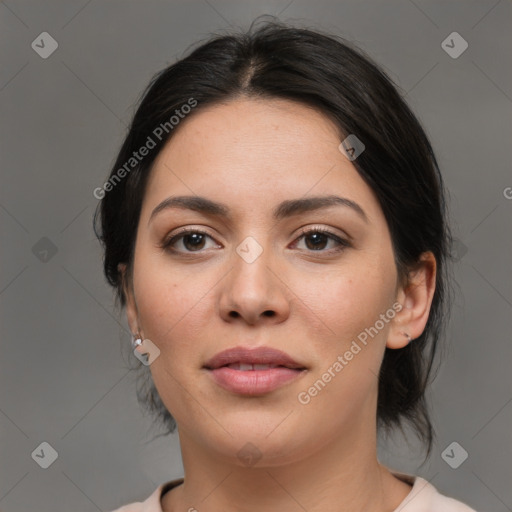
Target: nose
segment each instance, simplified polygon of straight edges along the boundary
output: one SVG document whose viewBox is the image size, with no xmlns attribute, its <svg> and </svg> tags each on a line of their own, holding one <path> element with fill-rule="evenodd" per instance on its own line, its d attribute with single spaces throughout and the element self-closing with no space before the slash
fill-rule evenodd
<svg viewBox="0 0 512 512">
<path fill-rule="evenodd" d="M 286 285 L 281 278 L 282 273 L 277 270 L 271 256 L 265 249 L 254 261 L 250 262 L 243 259 L 238 253 L 234 252 L 233 257 L 233 268 L 222 282 L 223 286 L 220 301 L 220 312 L 223 319 L 228 322 L 239 321 L 252 325 L 256 325 L 261 322 L 273 324 L 281 323 L 288 318 L 290 310 L 289 299 L 290 294 Z"/>
</svg>

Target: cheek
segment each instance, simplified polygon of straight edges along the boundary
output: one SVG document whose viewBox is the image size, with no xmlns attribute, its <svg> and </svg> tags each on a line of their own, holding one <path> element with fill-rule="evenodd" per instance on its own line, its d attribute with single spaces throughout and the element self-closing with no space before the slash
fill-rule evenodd
<svg viewBox="0 0 512 512">
<path fill-rule="evenodd" d="M 358 254 L 353 258 L 347 258 L 346 264 L 322 280 L 319 286 L 313 287 L 313 280 L 304 288 L 308 293 L 307 304 L 329 329 L 327 337 L 309 331 L 309 338 L 314 344 L 318 359 L 314 371 L 305 384 L 303 390 L 308 398 L 314 403 L 313 407 L 328 408 L 334 403 L 344 403 L 347 411 L 356 411 L 364 401 L 374 399 L 378 381 L 377 377 L 384 352 L 389 323 L 394 316 L 393 304 L 395 297 L 396 276 L 392 254 L 375 253 Z"/>
<path fill-rule="evenodd" d="M 201 300 L 209 286 L 205 279 L 193 278 L 182 270 L 178 271 L 173 270 L 166 258 L 161 256 L 153 258 L 142 255 L 135 265 L 134 270 L 134 286 L 139 316 L 145 335 L 159 345 L 160 350 L 167 350 L 171 343 L 186 343 L 186 338 L 194 335 L 188 330 L 185 338 L 184 331 L 185 327 L 201 328 L 196 323 L 200 317 L 199 313 L 204 306 Z"/>
<path fill-rule="evenodd" d="M 375 324 L 381 314 L 385 313 L 393 304 L 395 292 L 396 275 L 388 261 L 381 260 L 377 257 L 373 260 L 357 257 L 345 265 L 329 273 L 326 277 L 319 281 L 309 277 L 307 282 L 301 287 L 304 291 L 303 300 L 317 315 L 329 329 L 329 335 L 341 342 L 348 342 L 366 328 Z"/>
<path fill-rule="evenodd" d="M 333 427 L 337 428 L 373 408 L 372 404 L 376 397 L 379 370 L 384 352 L 389 322 L 394 316 L 393 303 L 393 273 L 391 272 L 383 279 L 378 269 L 366 266 L 366 272 L 348 272 L 326 280 L 315 292 L 308 295 L 307 303 L 310 307 L 309 315 L 321 318 L 323 324 L 328 327 L 327 336 L 310 329 L 307 338 L 315 346 L 316 363 L 310 376 L 306 379 L 301 387 L 301 395 L 297 397 L 301 405 L 300 410 L 308 414 L 310 418 L 323 417 L 329 414 L 335 404 L 341 408 L 337 409 Z M 382 313 L 388 322 L 381 320 Z M 306 325 L 313 323 L 306 321 Z"/>
</svg>

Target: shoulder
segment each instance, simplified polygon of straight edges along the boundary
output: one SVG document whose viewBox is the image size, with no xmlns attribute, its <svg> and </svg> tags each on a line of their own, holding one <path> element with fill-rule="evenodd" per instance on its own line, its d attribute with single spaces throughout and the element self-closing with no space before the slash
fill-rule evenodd
<svg viewBox="0 0 512 512">
<path fill-rule="evenodd" d="M 395 511 L 406 512 L 477 512 L 465 504 L 452 498 L 446 496 L 439 493 L 435 487 L 426 480 L 420 477 L 411 477 L 407 475 L 396 475 L 403 479 L 414 482 L 411 491 Z"/>
<path fill-rule="evenodd" d="M 182 483 L 184 478 L 179 478 L 159 485 L 151 495 L 143 502 L 135 502 L 125 505 L 120 508 L 116 509 L 110 512 L 162 512 L 161 498 L 166 492 Z"/>
</svg>

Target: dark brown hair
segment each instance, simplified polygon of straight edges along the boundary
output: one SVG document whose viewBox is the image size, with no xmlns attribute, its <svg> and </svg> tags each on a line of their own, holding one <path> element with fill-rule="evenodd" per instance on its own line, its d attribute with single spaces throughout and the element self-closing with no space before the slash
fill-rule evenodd
<svg viewBox="0 0 512 512">
<path fill-rule="evenodd" d="M 443 325 L 447 279 L 446 264 L 451 239 L 447 223 L 442 179 L 432 147 L 424 130 L 389 77 L 366 55 L 343 38 L 270 20 L 259 26 L 255 23 L 245 32 L 216 35 L 192 51 L 189 55 L 158 73 L 145 90 L 109 178 L 119 176 L 119 170 L 152 135 L 156 146 L 104 194 L 95 216 L 96 232 L 104 247 L 104 272 L 109 283 L 114 287 L 121 305 L 126 305 L 118 263 L 132 264 L 137 227 L 146 184 L 154 159 L 176 130 L 169 127 L 170 118 L 193 98 L 198 104 L 188 116 L 204 107 L 239 97 L 288 99 L 313 107 L 334 121 L 342 135 L 354 134 L 365 144 L 365 150 L 353 163 L 361 176 L 377 196 L 390 230 L 398 274 L 404 282 L 424 251 L 433 251 L 437 264 L 436 288 L 427 325 L 421 336 L 401 349 L 386 349 L 380 372 L 377 415 L 378 425 L 387 431 L 392 427 L 401 426 L 404 419 L 410 422 L 430 453 L 433 436 L 425 395 Z M 145 387 L 138 390 L 139 400 L 173 432 L 176 424 L 162 402 L 146 369 Z M 159 139 L 154 135 L 155 128 L 165 124 L 170 129 Z"/>
</svg>

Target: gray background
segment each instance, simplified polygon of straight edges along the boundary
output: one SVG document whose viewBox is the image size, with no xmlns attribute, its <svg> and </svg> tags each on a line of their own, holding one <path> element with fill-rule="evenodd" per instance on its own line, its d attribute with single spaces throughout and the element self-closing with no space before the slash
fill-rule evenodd
<svg viewBox="0 0 512 512">
<path fill-rule="evenodd" d="M 138 97 L 154 73 L 181 57 L 190 45 L 215 30 L 239 26 L 244 28 L 260 13 L 276 14 L 283 20 L 320 28 L 350 38 L 382 65 L 401 88 L 432 139 L 449 189 L 453 227 L 458 241 L 455 274 L 458 286 L 449 333 L 450 349 L 431 393 L 438 438 L 431 460 L 420 467 L 422 457 L 413 439 L 408 446 L 400 437 L 381 448 L 382 460 L 395 468 L 424 476 L 443 492 L 465 501 L 476 509 L 501 512 L 512 509 L 512 388 L 510 375 L 512 294 L 510 265 L 512 201 L 505 196 L 512 185 L 510 166 L 512 91 L 510 56 L 511 1 L 433 1 L 357 2 L 288 0 L 260 2 L 217 0 L 187 2 L 127 1 L 35 1 L 9 0 L 0 3 L 1 187 L 0 191 L 1 261 L 0 284 L 1 315 L 0 396 L 0 509 L 4 512 L 109 510 L 128 502 L 145 499 L 158 484 L 183 475 L 177 435 L 150 440 L 157 433 L 136 402 L 133 374 L 120 348 L 130 341 L 125 319 L 116 314 L 111 292 L 103 280 L 100 249 L 91 228 L 91 217 L 97 203 L 92 190 L 102 185 L 118 149 Z M 450 468 L 440 454 L 455 440 L 470 454 L 458 469 Z M 58 459 L 47 469 L 42 469 L 30 455 L 45 440 L 58 452 Z M 58 50 L 45 60 L 30 45 L 45 30 L 58 42 Z M 470 44 L 459 58 L 450 57 L 440 45 L 455 30 Z M 45 236 L 58 250 L 53 253 Z"/>
</svg>

